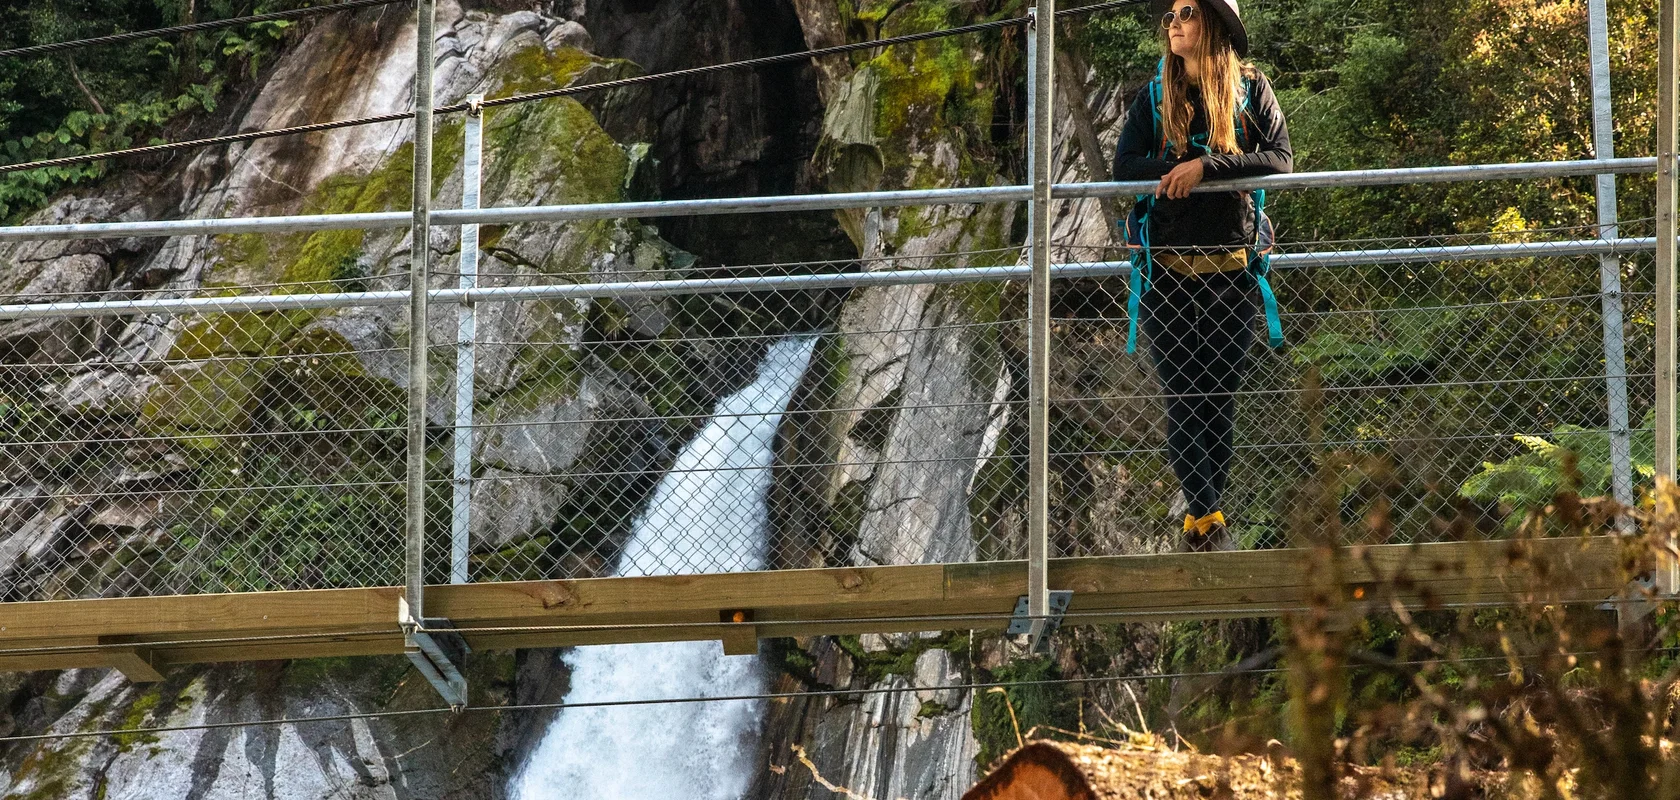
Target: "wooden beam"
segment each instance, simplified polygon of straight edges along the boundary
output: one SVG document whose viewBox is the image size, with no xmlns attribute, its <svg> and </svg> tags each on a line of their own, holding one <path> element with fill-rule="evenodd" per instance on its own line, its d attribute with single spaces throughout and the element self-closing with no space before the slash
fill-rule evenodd
<svg viewBox="0 0 1680 800">
<path fill-rule="evenodd" d="M 750 609 L 727 609 L 719 611 L 719 621 L 724 624 L 721 639 L 724 655 L 756 655 L 759 650 L 758 642 L 759 636 L 758 628 L 751 624 L 755 619 L 755 612 Z"/>
<path fill-rule="evenodd" d="M 100 651 L 109 665 L 117 669 L 131 682 L 136 684 L 161 682 L 166 678 L 160 669 L 161 663 L 153 649 L 145 647 L 126 647 L 124 648 L 108 648 Z"/>
<path fill-rule="evenodd" d="M 721 640 L 727 653 L 756 652 L 759 637 L 956 629 L 1001 629 L 1027 584 L 1025 561 L 777 571 L 715 575 L 585 579 L 435 586 L 428 589 L 428 613 L 450 618 L 476 650 L 684 640 Z M 0 604 L 0 671 L 115 666 L 135 680 L 158 680 L 174 664 L 402 653 L 404 640 L 395 622 L 399 587 L 364 589 L 32 602 Z M 1273 616 L 1310 603 L 1311 571 L 1319 568 L 1301 551 L 1273 550 L 1061 559 L 1049 563 L 1050 586 L 1074 591 L 1068 623 Z M 1560 602 L 1614 597 L 1624 584 L 1624 543 L 1611 536 L 1585 539 L 1382 546 L 1347 552 L 1340 562 L 1351 601 L 1380 613 L 1378 586 L 1393 585 L 1413 605 L 1506 602 L 1521 595 Z M 738 610 L 752 625 L 732 623 Z"/>
<path fill-rule="evenodd" d="M 115 635 L 195 635 L 204 631 L 285 632 L 300 630 L 351 630 L 388 628 L 394 625 L 399 587 L 119 598 L 0 603 L 0 644 L 15 639 Z"/>
<path fill-rule="evenodd" d="M 648 615 L 667 615 L 695 622 L 716 622 L 719 609 L 802 608 L 822 609 L 839 604 L 909 605 L 942 599 L 945 568 L 940 565 L 901 566 L 787 570 L 769 572 L 443 585 L 428 587 L 427 613 L 454 620 L 542 618 L 585 616 L 609 618 L 615 615 L 644 618 Z"/>
</svg>

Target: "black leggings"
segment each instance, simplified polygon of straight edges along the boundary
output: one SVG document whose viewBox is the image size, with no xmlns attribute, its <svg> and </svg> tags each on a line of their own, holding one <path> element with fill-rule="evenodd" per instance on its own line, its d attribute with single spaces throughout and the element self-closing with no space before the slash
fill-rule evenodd
<svg viewBox="0 0 1680 800">
<path fill-rule="evenodd" d="M 1166 441 L 1169 458 L 1188 505 L 1186 513 L 1199 518 L 1219 509 L 1233 455 L 1235 397 L 1250 363 L 1249 348 L 1253 339 L 1252 324 L 1258 311 L 1253 296 L 1254 279 L 1243 270 L 1193 277 L 1185 276 L 1156 265 L 1153 288 L 1142 297 L 1142 324 L 1166 401 Z"/>
</svg>

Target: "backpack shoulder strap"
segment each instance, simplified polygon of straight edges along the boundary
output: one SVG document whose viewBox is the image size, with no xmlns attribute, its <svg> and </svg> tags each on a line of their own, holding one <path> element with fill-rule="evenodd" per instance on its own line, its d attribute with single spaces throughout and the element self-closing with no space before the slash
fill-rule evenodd
<svg viewBox="0 0 1680 800">
<path fill-rule="evenodd" d="M 1137 198 L 1143 209 L 1138 226 L 1138 239 L 1141 247 L 1133 251 L 1132 263 L 1128 276 L 1128 293 L 1127 304 L 1128 330 L 1125 353 L 1133 355 L 1136 351 L 1142 295 L 1150 289 L 1152 282 L 1152 250 L 1149 229 L 1149 218 L 1154 198 L 1153 194 L 1141 194 Z M 1151 158 L 1164 158 L 1167 149 L 1161 113 L 1162 91 L 1165 57 L 1158 62 L 1156 74 L 1147 86 L 1153 129 Z"/>
<path fill-rule="evenodd" d="M 1270 267 L 1270 244 L 1262 249 L 1259 241 L 1265 221 L 1264 208 L 1266 193 L 1263 188 L 1252 191 L 1254 214 L 1255 246 L 1250 250 L 1249 271 L 1254 278 L 1262 300 L 1268 343 L 1272 348 L 1280 347 L 1284 342 L 1277 300 L 1269 279 Z M 1249 123 L 1252 116 L 1251 95 L 1256 81 L 1244 75 L 1241 82 L 1236 113 L 1237 131 L 1240 146 L 1244 146 L 1251 141 Z"/>
<path fill-rule="evenodd" d="M 1257 189 L 1252 191 L 1256 244 L 1250 251 L 1248 271 L 1254 278 L 1262 300 L 1268 343 L 1273 348 L 1280 347 L 1284 341 L 1277 299 L 1269 279 L 1270 267 L 1270 246 L 1261 249 L 1258 239 L 1262 234 L 1262 227 L 1265 223 L 1263 209 L 1265 201 L 1265 189 Z"/>
<path fill-rule="evenodd" d="M 1151 154 L 1152 157 L 1164 157 L 1166 150 L 1165 134 L 1161 110 L 1161 106 L 1163 99 L 1163 80 L 1165 59 L 1163 58 L 1158 62 L 1157 71 L 1148 85 L 1149 97 L 1152 120 L 1154 150 Z"/>
<path fill-rule="evenodd" d="M 1252 117 L 1251 98 L 1253 82 L 1247 75 L 1243 75 L 1239 85 L 1235 114 L 1236 131 L 1239 148 L 1244 147 L 1251 141 L 1249 122 Z"/>
</svg>

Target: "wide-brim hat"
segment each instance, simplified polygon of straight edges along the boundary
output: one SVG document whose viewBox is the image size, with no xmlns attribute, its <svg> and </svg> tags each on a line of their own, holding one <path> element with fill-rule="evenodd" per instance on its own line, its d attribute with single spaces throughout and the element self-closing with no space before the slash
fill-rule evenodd
<svg viewBox="0 0 1680 800">
<path fill-rule="evenodd" d="M 1249 47 L 1248 38 L 1245 27 L 1241 19 L 1237 0 L 1197 0 L 1202 12 L 1217 16 L 1222 22 L 1237 55 L 1244 58 L 1248 57 Z M 1157 4 L 1161 14 L 1171 10 L 1176 10 L 1176 6 L 1184 0 L 1160 0 Z"/>
</svg>

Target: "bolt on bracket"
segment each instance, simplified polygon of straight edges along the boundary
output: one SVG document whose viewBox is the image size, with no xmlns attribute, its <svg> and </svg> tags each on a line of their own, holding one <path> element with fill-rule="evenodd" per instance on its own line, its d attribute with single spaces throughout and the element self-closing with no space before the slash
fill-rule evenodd
<svg viewBox="0 0 1680 800">
<path fill-rule="evenodd" d="M 464 638 L 452 630 L 454 624 L 446 618 L 430 618 L 415 620 L 412 616 L 405 598 L 399 598 L 399 621 L 404 633 L 405 655 L 449 705 L 452 710 L 459 711 L 467 707 L 467 683 L 463 673 L 466 655 L 471 652 Z"/>
<path fill-rule="evenodd" d="M 1029 615 L 1029 601 L 1027 596 L 1023 595 L 1018 598 L 1011 621 L 1005 632 L 1010 635 L 1035 634 L 1036 638 L 1032 644 L 1034 649 L 1046 637 L 1058 629 L 1071 602 L 1073 592 L 1069 590 L 1051 590 L 1049 594 L 1049 612 L 1046 619 L 1038 620 L 1032 619 Z"/>
</svg>

